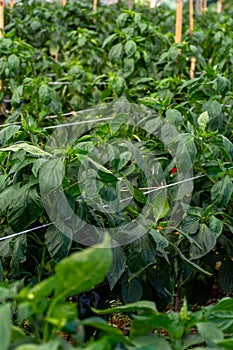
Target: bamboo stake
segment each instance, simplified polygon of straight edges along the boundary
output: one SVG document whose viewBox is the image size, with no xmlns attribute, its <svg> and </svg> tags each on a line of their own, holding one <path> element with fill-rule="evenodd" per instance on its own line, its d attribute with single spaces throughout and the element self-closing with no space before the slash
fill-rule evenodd
<svg viewBox="0 0 233 350">
<path fill-rule="evenodd" d="M 193 79 L 195 75 L 196 62 L 196 58 L 194 57 L 191 58 L 190 73 L 190 79 Z"/>
<path fill-rule="evenodd" d="M 176 43 L 180 43 L 182 39 L 182 18 L 183 4 L 183 0 L 177 0 L 176 20 L 176 26 L 175 41 Z"/>
<path fill-rule="evenodd" d="M 202 0 L 196 0 L 196 11 L 199 16 L 202 12 Z"/>
<path fill-rule="evenodd" d="M 0 38 L 3 38 L 4 22 L 4 0 L 0 0 Z"/>
<path fill-rule="evenodd" d="M 207 9 L 207 0 L 203 0 L 203 11 L 206 11 Z"/>
<path fill-rule="evenodd" d="M 217 12 L 220 13 L 222 12 L 223 0 L 219 0 L 217 4 Z"/>
<path fill-rule="evenodd" d="M 93 12 L 96 13 L 97 11 L 97 4 L 98 0 L 93 0 Z M 93 22 L 96 23 L 96 18 L 95 19 L 94 17 Z"/>
<path fill-rule="evenodd" d="M 190 35 L 194 34 L 193 33 L 194 27 L 194 7 L 193 0 L 189 0 L 189 19 L 190 31 Z"/>
<path fill-rule="evenodd" d="M 128 0 L 128 8 L 131 9 L 132 9 L 133 5 L 133 0 Z"/>
<path fill-rule="evenodd" d="M 97 0 L 93 0 L 93 12 L 96 12 L 97 10 Z"/>
<path fill-rule="evenodd" d="M 4 0 L 0 0 L 0 38 L 3 38 L 4 34 L 3 32 L 4 28 Z M 2 82 L 0 79 L 0 90 L 2 90 Z"/>
<path fill-rule="evenodd" d="M 10 0 L 10 11 L 12 11 L 14 4 L 14 0 Z"/>
<path fill-rule="evenodd" d="M 194 28 L 194 7 L 193 0 L 189 0 L 189 12 L 190 36 L 192 36 Z M 196 58 L 194 57 L 191 58 L 190 73 L 190 79 L 192 79 L 194 78 L 196 62 Z"/>
</svg>

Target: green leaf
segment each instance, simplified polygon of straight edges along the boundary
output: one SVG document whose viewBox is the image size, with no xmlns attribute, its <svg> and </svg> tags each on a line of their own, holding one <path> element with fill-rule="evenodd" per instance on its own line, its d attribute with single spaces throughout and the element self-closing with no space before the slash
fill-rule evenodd
<svg viewBox="0 0 233 350">
<path fill-rule="evenodd" d="M 117 17 L 116 24 L 117 22 L 117 27 L 119 28 L 123 28 L 125 25 L 128 18 L 128 14 L 126 13 L 122 13 Z"/>
<path fill-rule="evenodd" d="M 199 221 L 200 221 L 199 217 L 194 216 L 190 215 L 188 215 L 182 220 L 181 227 L 182 231 L 183 231 L 188 234 L 191 235 L 196 233 L 199 227 Z"/>
<path fill-rule="evenodd" d="M 233 144 L 229 139 L 222 135 L 221 136 L 223 141 L 223 145 L 225 150 L 228 154 L 230 158 L 231 162 L 233 159 Z"/>
<path fill-rule="evenodd" d="M 168 241 L 159 231 L 160 230 L 154 229 L 152 228 L 150 232 L 150 234 L 153 238 L 156 243 L 156 246 L 158 250 L 164 249 L 165 248 L 169 246 L 169 242 Z"/>
<path fill-rule="evenodd" d="M 186 257 L 176 245 L 171 242 L 170 243 L 170 244 L 178 254 L 181 258 L 185 262 L 193 268 L 197 270 L 206 275 L 211 276 L 212 274 L 202 268 L 198 265 L 193 262 Z"/>
<path fill-rule="evenodd" d="M 96 313 L 100 315 L 104 315 L 116 312 L 124 312 L 143 311 L 156 312 L 157 310 L 154 302 L 146 300 L 141 300 L 134 303 L 126 304 L 128 305 L 117 306 L 107 309 L 103 310 L 99 310 L 93 309 L 95 312 Z"/>
<path fill-rule="evenodd" d="M 25 185 L 20 188 L 12 201 L 7 214 L 9 223 L 14 230 L 20 230 L 25 228 L 29 226 L 41 216 L 44 210 L 44 208 L 41 199 L 36 186 L 30 187 L 30 183 Z"/>
<path fill-rule="evenodd" d="M 200 126 L 202 130 L 205 130 L 207 125 L 209 122 L 209 116 L 208 111 L 203 112 L 200 116 L 199 115 L 197 122 L 198 120 L 198 125 Z"/>
<path fill-rule="evenodd" d="M 123 45 L 120 43 L 117 44 L 113 46 L 112 47 L 109 52 L 109 55 L 108 56 L 110 61 L 115 62 L 119 62 L 119 61 L 121 58 L 123 50 Z"/>
<path fill-rule="evenodd" d="M 233 191 L 233 185 L 232 181 L 228 175 L 226 175 L 223 179 L 214 184 L 212 188 L 211 189 L 211 199 L 216 205 L 220 207 L 224 207 L 227 205 L 231 198 Z"/>
<path fill-rule="evenodd" d="M 12 106 L 16 108 L 20 105 L 22 97 L 23 97 L 23 85 L 21 85 L 17 87 L 14 91 L 12 96 L 11 101 Z"/>
<path fill-rule="evenodd" d="M 135 67 L 134 59 L 132 58 L 125 58 L 123 61 L 123 74 L 124 78 L 128 78 L 131 74 L 133 74 Z"/>
<path fill-rule="evenodd" d="M 68 257 L 64 258 L 61 262 L 58 263 L 55 269 L 56 271 L 56 285 L 55 292 L 59 299 L 63 299 L 70 296 L 84 292 L 92 288 L 103 281 L 107 274 L 111 266 L 112 262 L 112 254 L 111 249 L 106 247 L 106 241 L 96 246 L 84 249 L 83 251 L 72 254 Z"/>
<path fill-rule="evenodd" d="M 15 125 L 11 125 L 13 126 L 9 126 L 4 128 L 0 131 L 0 143 L 1 145 L 5 145 L 6 142 L 12 138 L 12 136 L 13 136 L 19 131 L 20 127 L 21 126 Z"/>
<path fill-rule="evenodd" d="M 20 150 L 23 150 L 28 153 L 37 156 L 47 156 L 52 157 L 52 155 L 44 151 L 40 148 L 25 142 L 20 142 L 15 144 L 14 144 L 11 146 L 3 148 L 0 148 L 0 152 L 7 152 L 9 151 L 16 152 Z"/>
<path fill-rule="evenodd" d="M 4 305 L 0 305 L 0 332 L 1 346 L 1 350 L 8 350 L 8 349 L 10 345 L 11 332 L 12 326 L 11 312 L 11 308 L 10 304 L 6 304 Z"/>
<path fill-rule="evenodd" d="M 137 301 L 141 299 L 143 292 L 143 290 L 141 284 L 138 279 L 134 278 L 130 280 L 129 281 L 130 274 L 129 277 L 127 273 L 125 274 L 124 274 L 121 280 L 121 290 L 122 298 L 125 304 L 129 304 Z"/>
<path fill-rule="evenodd" d="M 68 255 L 72 242 L 72 240 L 65 235 L 60 232 L 55 226 L 49 226 L 45 234 L 45 240 L 46 246 L 51 257 L 57 262 L 61 260 Z"/>
<path fill-rule="evenodd" d="M 103 48 L 111 42 L 115 41 L 114 40 L 117 36 L 117 34 L 112 34 L 110 35 L 106 38 L 105 39 L 102 46 Z"/>
<path fill-rule="evenodd" d="M 45 344 L 38 345 L 32 344 L 28 344 L 20 345 L 15 348 L 15 350 L 58 350 L 60 346 L 60 344 L 58 340 L 56 341 L 51 341 Z"/>
<path fill-rule="evenodd" d="M 111 121 L 110 124 L 110 128 L 112 133 L 115 134 L 124 123 L 127 119 L 128 116 L 127 113 L 117 114 Z"/>
<path fill-rule="evenodd" d="M 172 350 L 172 349 L 168 341 L 162 338 L 155 335 L 148 335 L 143 337 L 137 338 L 134 339 L 134 343 L 137 345 L 136 349 L 141 350 Z M 145 328 L 142 326 L 141 324 L 142 328 Z M 153 327 L 153 325 L 150 326 Z"/>
<path fill-rule="evenodd" d="M 39 175 L 40 187 L 41 190 L 43 194 L 44 195 L 56 189 L 62 185 L 62 182 L 65 175 L 65 171 L 63 161 L 61 158 L 57 157 L 56 158 L 50 159 L 40 167 Z"/>
<path fill-rule="evenodd" d="M 217 239 L 220 235 L 221 235 L 223 227 L 223 222 L 219 219 L 217 219 L 214 215 L 210 217 L 209 222 L 209 227 L 211 231 Z"/>
<path fill-rule="evenodd" d="M 21 295 L 26 297 L 27 300 L 32 301 L 33 308 L 35 305 L 33 304 L 37 303 L 41 303 L 42 299 L 46 298 L 51 295 L 56 285 L 56 280 L 55 276 L 51 276 L 53 277 L 46 278 L 46 279 L 39 283 L 38 283 L 28 291 L 29 290 L 22 290 L 20 293 Z"/>
<path fill-rule="evenodd" d="M 153 211 L 156 224 L 161 218 L 165 218 L 166 216 L 169 212 L 170 207 L 169 206 L 168 200 L 164 194 L 163 192 L 159 191 L 158 192 L 154 194 Z"/>
<path fill-rule="evenodd" d="M 15 54 L 11 54 L 8 58 L 8 62 L 9 68 L 11 71 L 15 71 L 19 68 L 20 64 L 20 60 Z"/>
<path fill-rule="evenodd" d="M 126 86 L 126 82 L 124 78 L 119 76 L 117 76 L 116 79 L 116 81 L 114 85 L 115 91 L 116 89 L 117 96 L 121 96 L 123 93 L 127 85 Z"/>
<path fill-rule="evenodd" d="M 218 238 L 218 233 L 214 232 L 211 231 L 209 227 L 208 228 L 206 224 L 200 224 L 200 227 L 198 233 L 194 236 L 193 237 L 198 245 L 199 246 L 192 244 L 190 247 L 190 258 L 193 260 L 198 259 L 203 256 L 205 255 L 213 249 L 216 244 L 217 236 Z"/>
<path fill-rule="evenodd" d="M 219 116 L 222 111 L 222 107 L 220 103 L 215 100 L 213 101 L 211 100 L 203 104 L 202 109 L 203 112 L 207 111 L 208 113 L 209 118 L 212 119 Z"/>
<path fill-rule="evenodd" d="M 178 110 L 174 109 L 168 109 L 166 112 L 166 118 L 170 124 L 176 126 L 174 127 L 178 127 L 183 124 L 183 119 L 182 115 Z"/>
<path fill-rule="evenodd" d="M 48 85 L 44 84 L 42 84 L 39 89 L 38 91 L 39 97 L 42 103 L 46 105 L 51 101 L 51 93 L 49 88 Z"/>
<path fill-rule="evenodd" d="M 220 288 L 221 288 L 227 293 L 233 293 L 233 281 L 232 277 L 233 273 L 233 261 L 230 260 L 230 259 L 226 259 L 228 260 L 224 261 L 219 271 L 219 282 Z"/>
<path fill-rule="evenodd" d="M 136 201 L 145 205 L 147 201 L 147 197 L 146 196 L 143 192 L 143 191 L 136 188 L 134 188 L 133 193 L 133 197 Z"/>
<path fill-rule="evenodd" d="M 118 179 L 111 173 L 109 173 L 105 171 L 98 170 L 98 175 L 101 180 L 102 181 L 106 183 L 117 183 L 118 181 Z"/>
<path fill-rule="evenodd" d="M 102 318 L 95 316 L 94 316 L 81 321 L 80 324 L 86 326 L 90 326 L 103 331 L 107 334 L 111 334 L 114 338 L 116 336 L 122 339 L 123 340 L 124 338 L 122 337 L 124 337 L 120 330 L 120 329 L 110 326 L 107 321 L 106 321 Z"/>
<path fill-rule="evenodd" d="M 225 297 L 217 302 L 217 304 L 211 305 L 208 307 L 206 315 L 210 320 L 212 316 L 220 318 L 224 318 L 233 317 L 233 299 L 229 297 Z M 233 267 L 233 264 L 232 265 Z"/>
<path fill-rule="evenodd" d="M 112 265 L 108 273 L 107 277 L 110 287 L 111 291 L 112 290 L 118 281 L 125 270 L 126 266 L 126 260 L 127 262 L 126 256 L 124 250 L 120 247 L 116 247 L 112 249 L 113 259 Z"/>
<path fill-rule="evenodd" d="M 221 94 L 226 94 L 229 90 L 230 92 L 231 87 L 231 83 L 230 80 L 222 76 L 218 75 L 217 80 L 216 79 L 218 89 Z"/>
<path fill-rule="evenodd" d="M 127 57 L 132 57 L 135 53 L 137 49 L 137 44 L 132 40 L 128 40 L 125 45 L 125 50 Z"/>
<path fill-rule="evenodd" d="M 26 340 L 26 334 L 19 328 L 15 326 L 12 326 L 11 331 L 11 342 L 13 343 L 18 341 L 21 342 Z"/>
<path fill-rule="evenodd" d="M 211 347 L 212 346 L 216 345 L 216 343 L 222 340 L 223 340 L 224 336 L 222 330 L 221 330 L 215 326 L 210 322 L 204 322 L 196 324 L 198 331 L 204 340 L 206 341 L 207 345 Z"/>
<path fill-rule="evenodd" d="M 225 340 L 217 341 L 216 344 L 226 349 L 230 349 L 232 350 L 233 348 L 233 339 L 223 339 Z"/>
</svg>

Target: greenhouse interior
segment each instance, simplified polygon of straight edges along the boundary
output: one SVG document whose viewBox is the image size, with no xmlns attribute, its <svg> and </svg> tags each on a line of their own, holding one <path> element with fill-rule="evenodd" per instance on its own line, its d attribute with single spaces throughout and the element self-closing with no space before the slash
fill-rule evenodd
<svg viewBox="0 0 233 350">
<path fill-rule="evenodd" d="M 229 0 L 7 0 L 0 2 L 0 350 L 224 350 L 233 349 L 233 2 Z"/>
</svg>

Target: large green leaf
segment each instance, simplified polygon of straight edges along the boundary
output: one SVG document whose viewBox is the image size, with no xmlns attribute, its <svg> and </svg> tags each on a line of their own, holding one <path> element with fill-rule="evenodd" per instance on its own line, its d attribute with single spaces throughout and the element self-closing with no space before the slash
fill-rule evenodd
<svg viewBox="0 0 233 350">
<path fill-rule="evenodd" d="M 51 257 L 57 262 L 61 260 L 68 255 L 70 247 L 71 247 L 72 241 L 70 238 L 63 234 L 54 226 L 50 226 L 47 230 L 45 236 L 45 240 L 46 246 L 49 252 Z"/>
<path fill-rule="evenodd" d="M 40 196 L 37 190 L 36 186 L 30 187 L 30 182 L 29 184 L 22 186 L 15 195 L 9 207 L 8 215 L 8 221 L 12 228 L 17 231 L 18 230 L 23 229 L 29 226 L 39 218 L 42 214 L 44 210 Z"/>
<path fill-rule="evenodd" d="M 106 241 L 97 246 L 84 249 L 83 251 L 72 254 L 68 257 L 63 259 L 55 268 L 56 272 L 56 284 L 55 293 L 60 299 L 64 298 L 84 292 L 92 288 L 103 281 L 107 274 L 111 266 L 112 260 L 112 252 L 110 248 L 107 248 Z"/>
<path fill-rule="evenodd" d="M 137 49 L 137 44 L 132 40 L 128 40 L 125 45 L 125 50 L 127 57 L 130 57 L 134 55 Z"/>
<path fill-rule="evenodd" d="M 56 158 L 50 159 L 40 167 L 39 178 L 40 184 L 40 188 L 43 194 L 44 195 L 56 189 L 60 186 L 61 186 L 63 178 L 64 178 L 65 172 L 63 161 L 61 158 L 57 157 Z"/>
<path fill-rule="evenodd" d="M 231 198 L 233 191 L 233 185 L 232 181 L 228 175 L 226 175 L 223 179 L 217 182 L 211 189 L 211 200 L 218 206 L 222 207 L 226 206 Z"/>
<path fill-rule="evenodd" d="M 126 256 L 122 248 L 120 247 L 116 247 L 112 249 L 113 255 L 113 262 L 111 267 L 109 271 L 107 276 L 109 284 L 111 289 L 113 289 L 113 288 L 125 270 L 126 266 Z"/>
<path fill-rule="evenodd" d="M 136 349 L 139 350 L 172 350 L 172 349 L 168 341 L 167 342 L 164 338 L 156 336 L 157 335 L 149 335 L 142 337 L 133 339 L 135 344 L 136 344 Z"/>
<path fill-rule="evenodd" d="M 109 52 L 109 60 L 114 62 L 118 62 L 120 60 L 122 53 L 123 49 L 123 45 L 120 43 L 117 44 L 113 46 L 112 47 Z"/>
<path fill-rule="evenodd" d="M 138 311 L 142 311 L 157 312 L 156 307 L 154 302 L 146 300 L 143 300 L 128 304 L 127 305 L 117 306 L 107 309 L 103 310 L 95 310 L 96 313 L 102 315 L 109 314 L 113 312 L 127 312 Z"/>
<path fill-rule="evenodd" d="M 11 332 L 12 323 L 11 314 L 11 308 L 10 304 L 6 304 L 4 305 L 0 305 L 0 334 L 1 350 L 8 350 L 10 344 Z"/>
<path fill-rule="evenodd" d="M 198 259 L 203 256 L 205 255 L 213 249 L 216 244 L 217 235 L 216 232 L 211 231 L 209 227 L 205 224 L 200 224 L 200 227 L 198 233 L 194 236 L 193 237 L 199 246 L 192 244 L 190 247 L 190 258 L 193 260 Z"/>
<path fill-rule="evenodd" d="M 20 127 L 21 126 L 15 125 L 10 126 L 6 127 L 0 131 L 0 145 L 5 145 L 6 142 L 19 131 Z"/>
<path fill-rule="evenodd" d="M 23 150 L 28 153 L 37 156 L 48 156 L 52 157 L 52 155 L 44 151 L 40 148 L 25 142 L 19 142 L 21 143 L 14 144 L 11 146 L 3 148 L 0 148 L 0 152 L 10 152 L 8 151 L 16 152 L 20 150 Z"/>
<path fill-rule="evenodd" d="M 198 323 L 197 326 L 198 331 L 204 340 L 206 341 L 207 345 L 211 347 L 212 346 L 216 345 L 217 342 L 222 341 L 224 337 L 223 334 L 222 330 L 213 325 L 211 322 L 201 322 L 203 323 Z"/>
<path fill-rule="evenodd" d="M 26 344 L 20 345 L 15 348 L 15 350 L 58 350 L 60 345 L 58 340 L 56 341 L 51 341 L 45 344 L 38 345 L 34 344 Z"/>
</svg>

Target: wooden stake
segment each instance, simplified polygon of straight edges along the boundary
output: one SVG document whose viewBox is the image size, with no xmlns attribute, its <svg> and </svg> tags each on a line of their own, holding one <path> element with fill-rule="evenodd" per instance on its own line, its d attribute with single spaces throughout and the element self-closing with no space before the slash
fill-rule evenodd
<svg viewBox="0 0 233 350">
<path fill-rule="evenodd" d="M 189 0 L 189 19 L 190 31 L 190 35 L 194 34 L 193 33 L 194 27 L 194 7 L 193 0 Z"/>
<path fill-rule="evenodd" d="M 194 28 L 194 7 L 193 0 L 189 0 L 189 13 L 190 29 L 190 36 L 192 36 Z M 194 57 L 191 58 L 190 73 L 190 79 L 194 78 L 195 69 L 196 63 L 196 58 Z"/>
<path fill-rule="evenodd" d="M 12 11 L 14 4 L 14 0 L 10 0 L 10 11 Z"/>
<path fill-rule="evenodd" d="M 97 10 L 97 0 L 93 0 L 93 12 L 96 12 Z"/>
<path fill-rule="evenodd" d="M 201 15 L 202 11 L 202 0 L 196 0 L 196 11 L 198 15 Z"/>
<path fill-rule="evenodd" d="M 0 0 L 0 38 L 3 38 L 4 34 L 3 32 L 4 30 L 4 0 Z M 0 81 L 0 90 L 2 90 L 2 81 Z"/>
<path fill-rule="evenodd" d="M 203 11 L 206 11 L 207 9 L 207 0 L 203 0 Z"/>
<path fill-rule="evenodd" d="M 93 0 L 93 12 L 96 13 L 97 11 L 97 4 L 98 0 Z M 94 17 L 93 22 L 96 23 L 96 18 L 95 19 Z"/>
<path fill-rule="evenodd" d="M 0 38 L 4 37 L 3 36 L 4 24 L 4 0 L 0 0 Z"/>
<path fill-rule="evenodd" d="M 217 12 L 220 13 L 222 12 L 223 0 L 219 0 L 217 4 Z"/>
<path fill-rule="evenodd" d="M 182 39 L 182 18 L 183 4 L 183 0 L 177 0 L 176 20 L 176 26 L 175 41 L 176 43 L 180 43 Z"/>
<path fill-rule="evenodd" d="M 133 0 L 128 0 L 128 8 L 131 9 L 133 8 Z"/>
<path fill-rule="evenodd" d="M 190 73 L 190 79 L 193 79 L 195 75 L 196 60 L 196 58 L 194 57 L 191 58 Z"/>
</svg>

